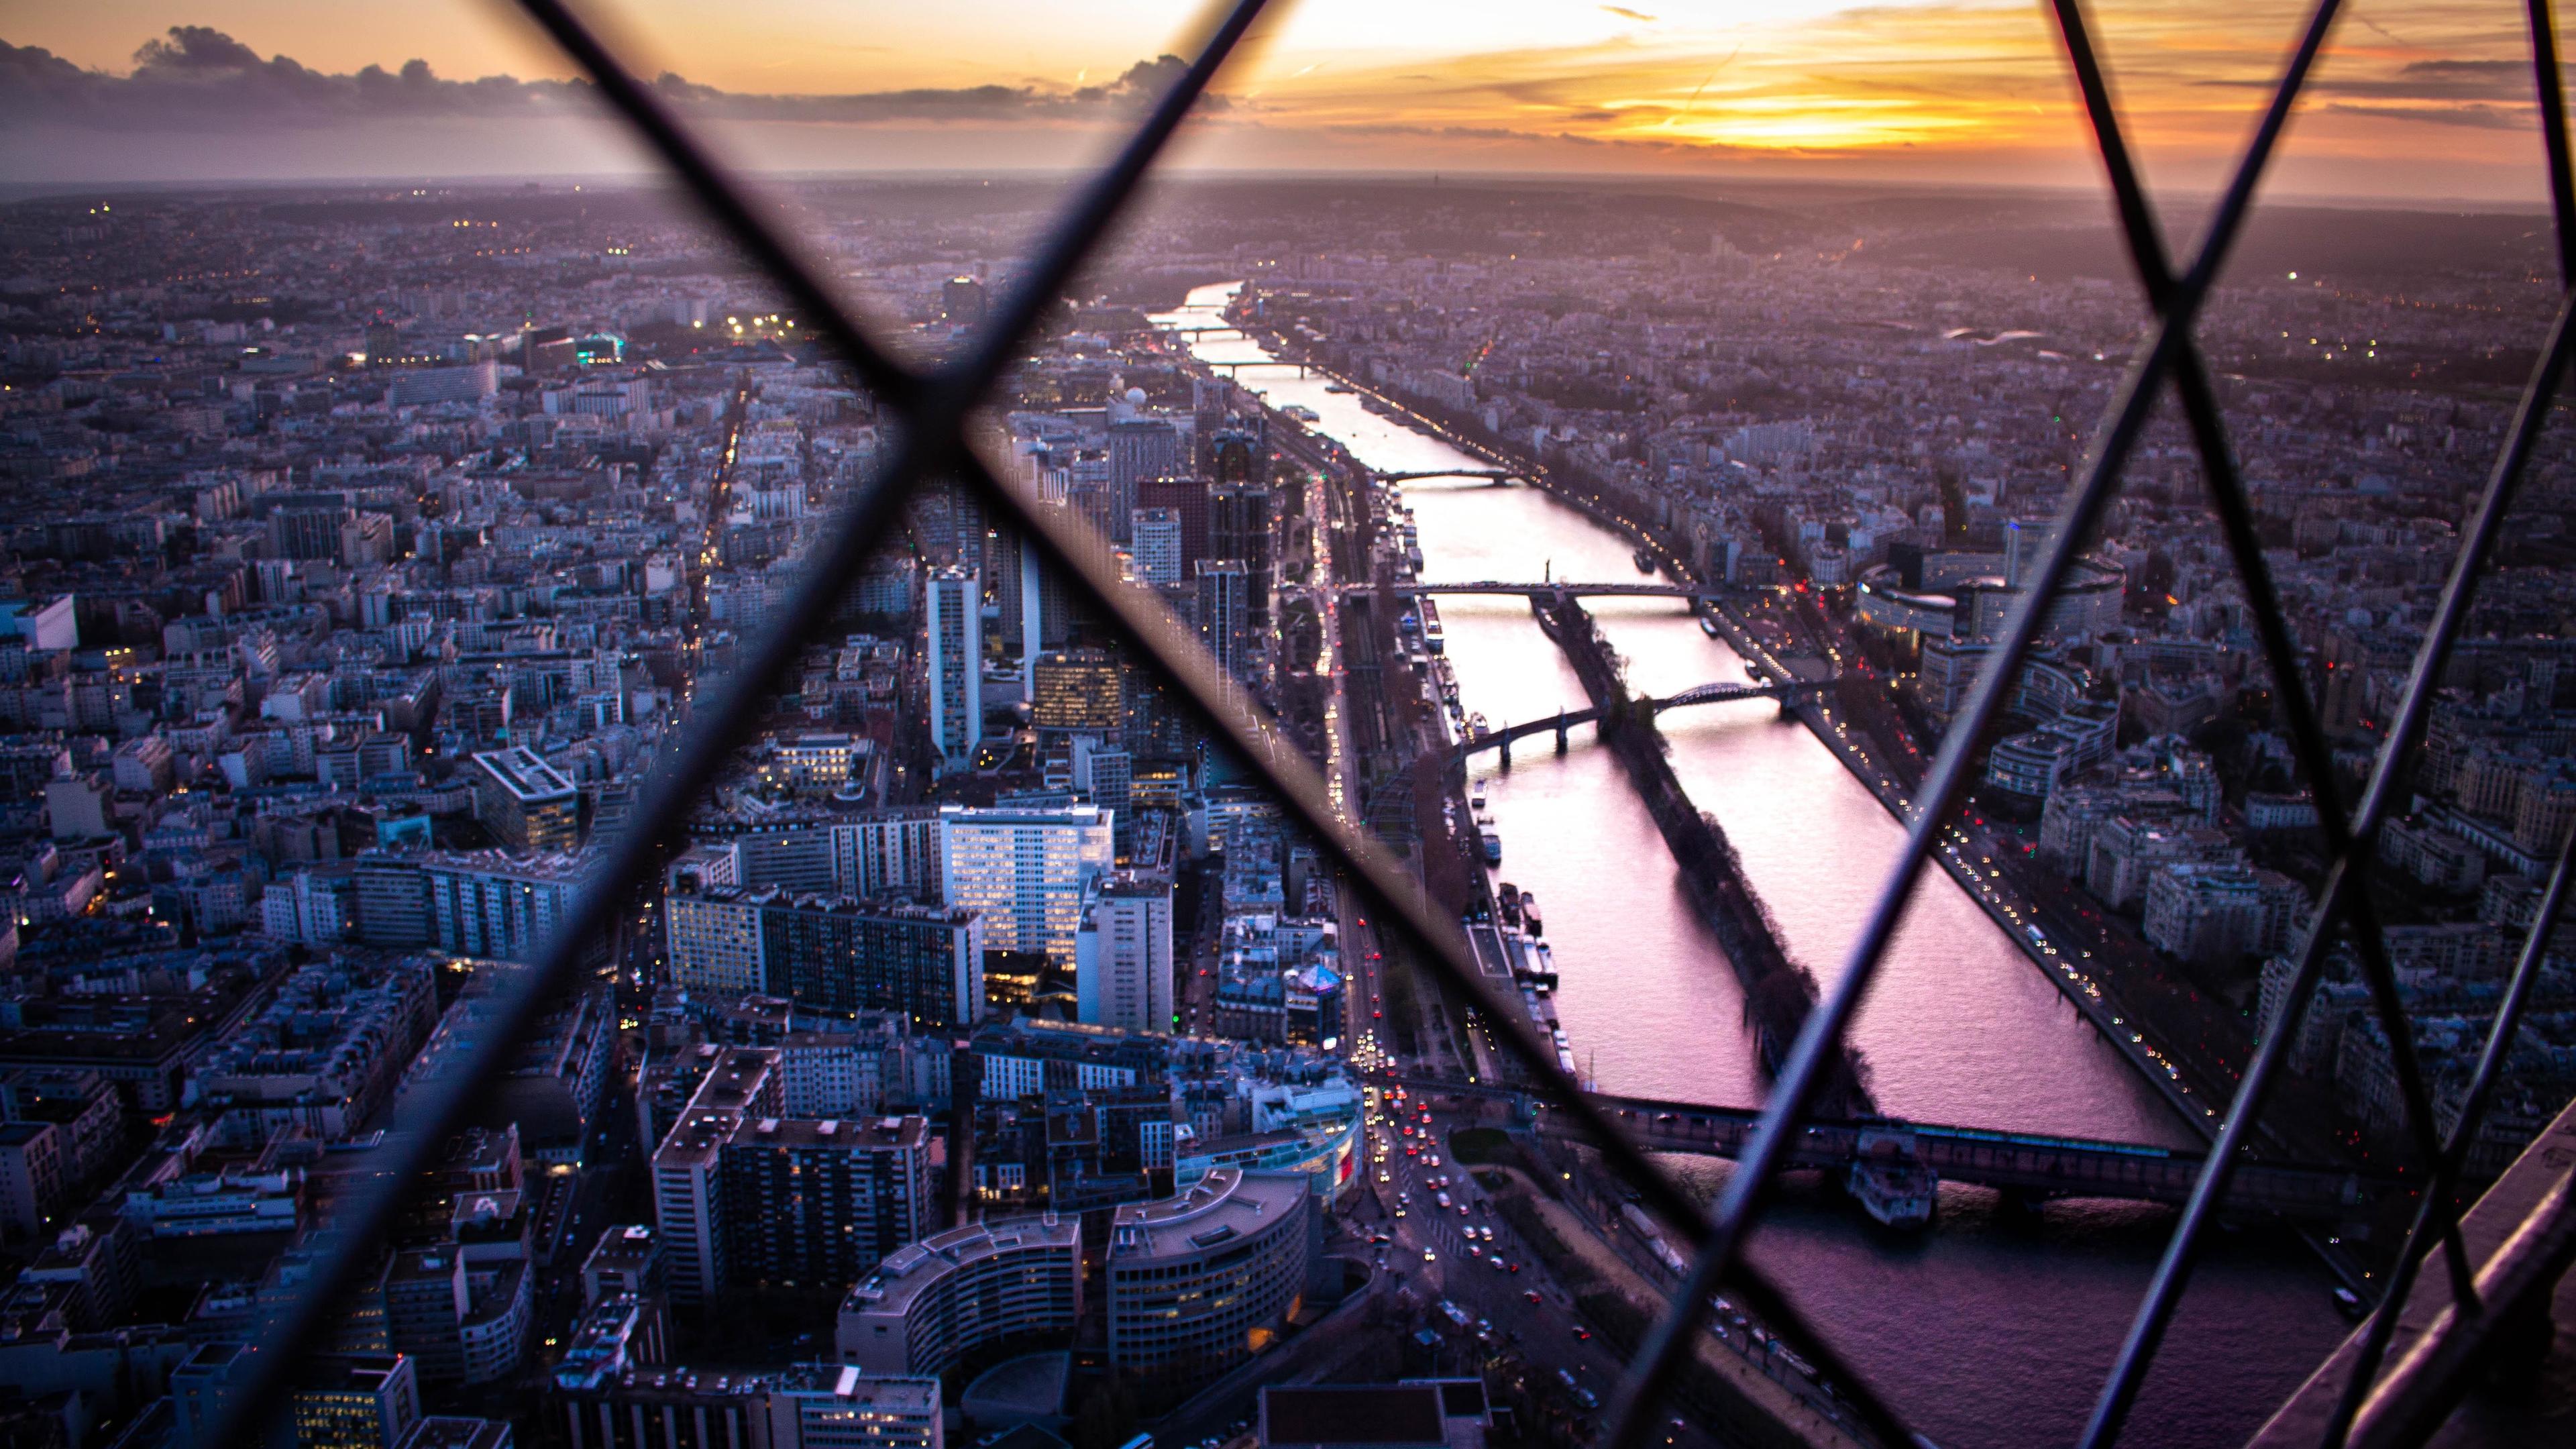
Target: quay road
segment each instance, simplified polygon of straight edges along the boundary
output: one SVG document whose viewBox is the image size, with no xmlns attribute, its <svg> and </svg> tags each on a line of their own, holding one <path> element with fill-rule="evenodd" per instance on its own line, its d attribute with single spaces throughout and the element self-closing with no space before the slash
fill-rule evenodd
<svg viewBox="0 0 2576 1449">
<path fill-rule="evenodd" d="M 1791 1154 L 1797 1167 L 1838 1171 L 1869 1153 L 1907 1157 L 1948 1180 L 1973 1183 L 2035 1198 L 2082 1197 L 2179 1203 L 2187 1199 L 2206 1158 L 2198 1152 L 2145 1145 L 1871 1118 L 1809 1120 Z M 2334 1222 L 2366 1220 L 2381 1197 L 2400 1186 L 2395 1180 L 2342 1167 L 2249 1161 L 2240 1163 L 2230 1187 L 2227 1206 L 2238 1212 Z M 1715 1107 L 1695 1103 L 1596 1095 L 1598 1105 L 1627 1123 L 1640 1145 L 1651 1151 L 1737 1157 L 1761 1121 L 1760 1110 Z M 1526 1100 L 1526 1089 L 1399 1073 L 1378 1079 L 1422 1093 L 1495 1100 Z"/>
<path fill-rule="evenodd" d="M 1534 1397 L 1566 1407 L 1579 1432 L 1593 1432 L 1627 1361 L 1581 1312 L 1575 1295 L 1499 1214 L 1471 1171 L 1455 1162 L 1446 1145 L 1454 1130 L 1478 1125 L 1477 1113 L 1373 1079 L 1365 1142 L 1365 1197 L 1355 1198 L 1348 1219 L 1374 1252 L 1376 1268 L 1432 1310 L 1431 1321 L 1469 1360 L 1455 1368 L 1474 1373 L 1487 1358 L 1517 1357 Z M 1861 1442 L 1840 1427 L 1843 1410 L 1827 1391 L 1786 1365 L 1755 1357 L 1741 1340 L 1702 1330 L 1707 1345 L 1723 1348 L 1730 1382 L 1806 1443 L 1838 1449 Z M 1685 1414 L 1662 1422 L 1661 1443 L 1687 1449 L 1741 1442 L 1722 1426 Z M 1441 1304 L 1454 1304 L 1470 1317 L 1467 1325 L 1454 1325 L 1438 1311 Z M 1615 1257 L 1615 1247 L 1595 1240 L 1594 1254 Z"/>
</svg>

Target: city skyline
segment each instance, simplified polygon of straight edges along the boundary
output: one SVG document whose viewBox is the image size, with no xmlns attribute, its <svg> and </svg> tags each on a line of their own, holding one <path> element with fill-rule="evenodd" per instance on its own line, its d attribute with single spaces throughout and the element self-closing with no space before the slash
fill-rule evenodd
<svg viewBox="0 0 2576 1449">
<path fill-rule="evenodd" d="M 2098 174 L 2044 6 L 1801 3 L 1749 22 L 1687 6 L 1373 6 L 1318 0 L 1264 20 L 1174 152 L 1175 169 L 1635 174 L 1966 185 L 2098 186 Z M 47 143 L 22 149 L 0 180 L 22 183 L 636 175 L 644 163 L 514 13 L 471 5 L 325 18 L 309 0 L 133 0 L 0 22 L 17 130 Z M 786 172 L 1046 169 L 1084 164 L 1171 72 L 1197 21 L 1187 6 L 1126 3 L 1088 10 L 1080 27 L 1002 0 L 935 11 L 861 15 L 799 3 L 723 15 L 658 2 L 618 9 L 612 27 L 641 70 L 686 78 L 670 92 L 755 167 Z M 2333 34 L 2269 185 L 2279 195 L 2524 205 L 2540 198 L 2536 110 L 2518 15 L 2445 0 L 2394 19 L 2358 7 Z M 2296 5 L 2173 1 L 2105 10 L 2096 28 L 2149 178 L 2180 192 L 2213 187 L 2281 63 L 2300 16 Z"/>
<path fill-rule="evenodd" d="M 1062 18 L 1003 0 L 881 20 L 860 52 L 780 41 L 851 17 L 781 2 L 739 24 L 647 0 L 599 42 L 561 0 L 520 4 L 597 88 L 482 11 L 399 16 L 269 0 L 188 29 L 159 0 L 108 0 L 100 16 L 0 49 L 0 127 L 72 181 L 0 194 L 0 1352 L 0 1434 L 51 1449 L 1695 1449 L 2556 1443 L 2576 1343 L 2539 1338 L 2576 1221 L 2576 403 L 2576 197 L 2555 63 L 2517 114 L 2511 36 L 2442 5 L 2329 33 L 2321 3 L 2222 200 L 2189 193 L 2259 92 L 2255 12 L 2041 7 L 2084 90 L 2081 122 L 2040 104 L 2040 62 L 2003 9 L 1798 3 L 1756 29 L 1630 6 L 1320 7 L 1322 42 L 1244 0 L 1205 38 L 1138 4 Z M 2551 207 L 2426 205 L 2425 167 L 2468 176 L 2545 111 Z M 2322 204 L 2256 183 L 2361 142 L 2395 195 Z M 462 166 L 496 142 L 540 175 L 332 179 L 337 164 Z M 117 183 L 119 157 L 272 169 L 265 182 Z M 2116 203 L 2051 177 L 2057 123 L 2093 135 Z M 1245 142 L 1399 157 L 1364 170 L 1249 165 Z M 1550 176 L 1448 166 L 1554 144 L 1600 159 Z M 862 140 L 903 167 L 777 174 Z M 162 37 L 84 71 L 96 29 Z M 2127 61 L 2130 121 L 2094 81 Z"/>
</svg>

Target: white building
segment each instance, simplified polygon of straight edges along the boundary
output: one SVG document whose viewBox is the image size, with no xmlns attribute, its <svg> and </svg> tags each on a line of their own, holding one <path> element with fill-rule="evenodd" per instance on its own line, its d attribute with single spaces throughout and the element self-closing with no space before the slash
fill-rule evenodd
<svg viewBox="0 0 2576 1449">
<path fill-rule="evenodd" d="M 714 886 L 695 893 L 673 892 L 665 897 L 664 916 L 668 962 L 674 981 L 686 990 L 712 1001 L 726 1001 L 765 989 L 766 971 L 758 906 L 738 887 Z"/>
<path fill-rule="evenodd" d="M 933 574 L 927 581 L 926 595 L 928 699 L 932 741 L 947 768 L 963 767 L 981 740 L 982 583 L 979 571 L 952 568 Z"/>
<path fill-rule="evenodd" d="M 1157 588 L 1183 583 L 1184 543 L 1183 517 L 1178 509 L 1161 507 L 1135 508 L 1133 515 L 1131 548 L 1136 579 Z"/>
<path fill-rule="evenodd" d="M 840 1360 L 873 1375 L 944 1374 L 957 1360 L 987 1344 L 1042 1334 L 1071 1334 L 1080 1316 L 1082 1272 L 1078 1219 L 1049 1214 L 955 1227 L 897 1250 L 850 1290 L 839 1311 L 836 1342 Z"/>
<path fill-rule="evenodd" d="M 1105 880 L 1087 908 L 1076 941 L 1078 1016 L 1082 1023 L 1150 1033 L 1168 1033 L 1173 1029 L 1174 975 L 1172 936 L 1172 888 L 1169 883 L 1120 878 Z"/>
<path fill-rule="evenodd" d="M 798 1369 L 771 1389 L 768 1396 L 768 1449 L 943 1449 L 941 1385 L 937 1378 L 886 1378 L 865 1376 L 856 1367 L 824 1365 Z"/>
<path fill-rule="evenodd" d="M 1080 806 L 1054 810 L 948 807 L 941 812 L 942 876 L 947 907 L 980 912 L 986 949 L 1045 953 L 1058 965 L 1073 966 L 1086 895 L 1114 862 L 1113 813 L 1096 807 Z"/>
<path fill-rule="evenodd" d="M 1210 1378 L 1255 1352 L 1297 1307 L 1305 1277 L 1312 1207 L 1306 1174 L 1216 1168 L 1176 1197 L 1116 1207 L 1106 1257 L 1108 1350 L 1112 1364 L 1146 1374 L 1175 1373 Z"/>
</svg>

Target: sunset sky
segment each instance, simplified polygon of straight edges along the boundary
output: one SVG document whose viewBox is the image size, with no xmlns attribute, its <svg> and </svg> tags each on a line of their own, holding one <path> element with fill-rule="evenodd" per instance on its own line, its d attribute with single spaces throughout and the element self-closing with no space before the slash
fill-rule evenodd
<svg viewBox="0 0 2576 1449">
<path fill-rule="evenodd" d="M 2096 181 L 2051 21 L 2038 0 L 1584 4 L 1518 0 L 1309 0 L 1279 8 L 1182 151 L 1181 164 L 1215 168 L 1590 172 L 2066 184 Z M 485 0 L 355 5 L 342 0 L 0 0 L 1 181 L 594 174 L 634 168 L 639 158 L 559 86 L 438 84 L 506 76 L 533 83 L 570 73 L 506 4 Z M 930 4 L 635 0 L 591 4 L 638 68 L 685 77 L 737 156 L 786 171 L 1049 167 L 1095 156 L 1155 76 L 1122 81 L 1137 64 L 1193 44 L 1198 7 L 1137 0 L 943 0 Z M 2521 7 L 2503 0 L 2358 0 L 2348 7 L 2275 172 L 2280 193 L 2431 200 L 2536 200 L 2542 176 Z M 2170 188 L 2205 188 L 2222 172 L 2282 61 L 2305 7 L 2276 0 L 2126 0 L 2094 7 L 2095 25 L 2154 179 Z M 416 58 L 429 75 L 350 80 L 370 65 L 395 73 Z"/>
</svg>

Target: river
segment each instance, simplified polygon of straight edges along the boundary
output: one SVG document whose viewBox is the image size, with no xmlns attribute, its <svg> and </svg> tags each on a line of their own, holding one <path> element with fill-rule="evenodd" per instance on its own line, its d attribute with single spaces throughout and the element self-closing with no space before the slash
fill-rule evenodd
<svg viewBox="0 0 2576 1449">
<path fill-rule="evenodd" d="M 1826 1192 L 1792 1188 L 1766 1220 L 1754 1248 L 1824 1333 L 1940 1445 L 2015 1445 L 2072 1439 L 2102 1380 L 2172 1219 L 2166 1209 L 2125 1203 L 2054 1203 L 2036 1217 L 1999 1212 L 1990 1193 L 1949 1185 L 1934 1229 L 1912 1240 L 1886 1236 Z M 1577 1056 L 1605 1092 L 1753 1106 L 1764 1094 L 1736 980 L 1693 911 L 1662 838 L 1613 759 L 1580 730 L 1562 759 L 1544 738 L 1524 743 L 1507 773 L 1480 756 L 1479 779 L 1503 842 L 1502 876 L 1539 895 L 1560 976 L 1559 1012 Z M 1852 1030 L 1883 1112 L 1918 1120 L 2196 1148 L 2194 1137 L 1949 876 L 1928 871 Z M 1672 712 L 1661 719 L 1680 781 L 1726 830 L 1795 956 L 1831 981 L 1903 836 L 1899 825 L 1806 728 L 1759 700 Z M 2239 1444 L 2341 1337 L 2323 1273 L 2288 1234 L 2251 1232 L 2222 1239 L 2203 1265 L 2133 1421 L 2137 1441 L 2176 1445 Z M 1403 486 L 1419 527 L 1424 579 L 1634 579 L 1630 542 L 1536 487 L 1419 479 Z M 1464 706 L 1498 726 L 1586 706 L 1580 684 L 1519 599 L 1453 596 L 1439 602 Z M 1641 692 L 1744 679 L 1741 659 L 1671 600 L 1602 598 L 1590 604 Z M 1362 462 L 1386 472 L 1489 465 L 1289 369 L 1238 372 L 1275 406 L 1303 405 Z M 1208 361 L 1256 361 L 1269 355 L 1251 340 L 1222 332 L 1192 339 Z M 1172 325 L 1216 323 L 1234 284 L 1196 288 Z M 1712 1182 L 1725 1165 L 1677 1158 L 1676 1171 Z"/>
</svg>

